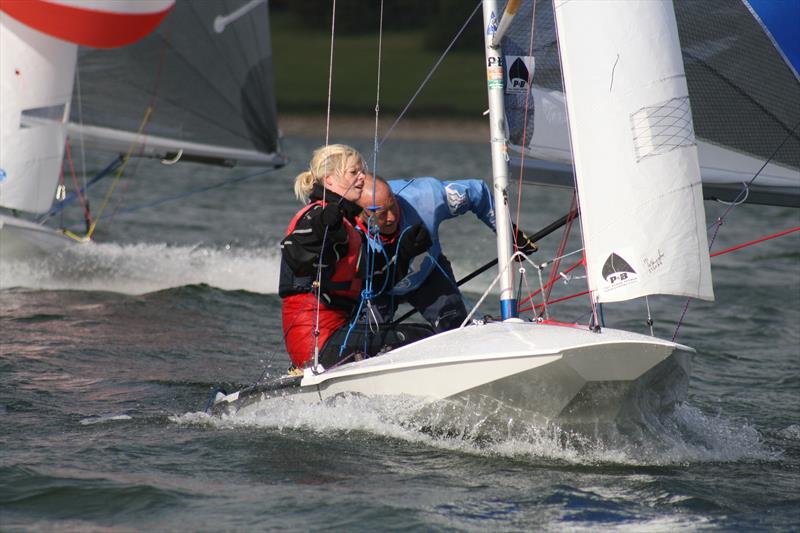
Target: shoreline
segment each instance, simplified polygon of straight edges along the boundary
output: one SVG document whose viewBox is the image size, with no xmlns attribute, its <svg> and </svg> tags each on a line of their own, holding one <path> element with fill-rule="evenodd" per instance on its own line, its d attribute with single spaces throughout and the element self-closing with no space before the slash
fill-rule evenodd
<svg viewBox="0 0 800 533">
<path fill-rule="evenodd" d="M 490 137 L 488 119 L 451 118 L 435 119 L 406 118 L 399 122 L 391 133 L 390 139 L 401 140 L 440 141 L 449 141 L 475 143 L 487 143 Z M 326 119 L 324 113 L 318 116 L 285 114 L 279 114 L 278 119 L 279 127 L 284 137 L 318 138 L 325 135 Z M 330 126 L 330 138 L 374 139 L 375 117 L 343 116 L 332 115 Z M 395 117 L 379 120 L 379 137 L 383 137 L 394 122 Z"/>
</svg>

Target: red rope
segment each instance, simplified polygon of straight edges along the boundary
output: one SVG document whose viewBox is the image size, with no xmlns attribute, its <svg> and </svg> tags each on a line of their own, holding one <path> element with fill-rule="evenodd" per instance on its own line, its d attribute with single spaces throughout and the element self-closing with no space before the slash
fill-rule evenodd
<svg viewBox="0 0 800 533">
<path fill-rule="evenodd" d="M 165 25 L 163 34 L 164 36 L 159 55 L 159 60 L 152 88 L 150 100 L 147 107 L 155 110 L 156 101 L 159 96 L 160 84 L 161 79 L 165 62 L 167 48 L 170 41 L 170 27 Z M 138 166 L 141 161 L 137 158 L 129 175 L 131 177 L 125 182 L 112 211 L 106 223 L 107 230 L 115 219 L 115 217 L 125 200 L 129 188 L 134 179 L 138 174 Z M 145 148 L 145 143 L 140 143 L 138 147 L 138 156 L 142 156 Z M 144 129 L 142 133 L 144 136 Z"/>
<path fill-rule="evenodd" d="M 727 249 L 710 254 L 710 257 L 715 257 L 721 255 L 765 241 L 789 234 L 800 230 L 800 226 L 799 226 L 771 235 L 767 236 L 732 247 Z"/>
<path fill-rule="evenodd" d="M 779 237 L 800 231 L 800 226 L 793 228 L 734 246 L 727 249 L 710 254 L 710 257 L 715 257 L 721 255 L 747 247 Z M 539 289 L 521 301 L 520 300 L 518 312 L 525 312 L 544 307 L 544 303 L 535 304 L 524 308 L 522 306 L 543 290 Z M 546 301 L 546 305 L 550 305 L 574 298 L 589 294 L 589 290 L 553 300 Z M 566 274 L 570 272 L 585 262 L 583 258 L 562 272 Z M 551 287 L 560 277 L 554 277 L 543 287 L 544 291 Z"/>
<path fill-rule="evenodd" d="M 577 215 L 578 210 L 577 201 L 577 195 L 573 193 L 570 210 L 570 216 L 562 236 L 561 242 L 555 255 L 559 257 L 563 255 L 565 251 L 571 231 L 573 223 Z M 561 259 L 557 259 L 554 263 L 550 278 L 545 289 L 544 301 L 549 300 L 551 291 L 552 284 L 559 278 L 558 273 L 558 269 L 560 269 Z"/>
<path fill-rule="evenodd" d="M 520 306 L 528 302 L 534 297 L 540 293 L 542 289 L 539 289 L 534 292 L 519 302 Z M 563 274 L 567 274 L 576 268 L 584 263 L 583 257 L 574 264 L 567 269 L 563 271 Z M 545 290 L 552 286 L 556 282 L 561 279 L 560 274 L 558 277 L 554 277 L 543 286 Z"/>
<path fill-rule="evenodd" d="M 82 194 L 78 183 L 73 161 L 71 155 L 71 146 L 69 141 L 67 139 L 66 146 L 66 154 L 68 163 L 70 170 L 72 182 L 84 212 L 85 219 L 91 224 L 91 216 L 83 194 Z M 63 165 L 62 167 L 62 177 L 63 175 Z"/>
<path fill-rule="evenodd" d="M 546 305 L 550 305 L 574 298 L 582 296 L 590 293 L 591 291 L 587 290 L 582 292 L 571 295 L 553 300 L 546 302 Z M 545 303 L 539 303 L 523 309 L 518 310 L 521 312 L 531 311 L 535 308 L 540 308 L 544 307 Z"/>
</svg>

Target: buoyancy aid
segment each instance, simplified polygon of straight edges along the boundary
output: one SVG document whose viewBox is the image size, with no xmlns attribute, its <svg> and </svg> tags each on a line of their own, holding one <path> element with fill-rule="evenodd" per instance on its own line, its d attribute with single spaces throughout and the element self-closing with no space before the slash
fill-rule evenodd
<svg viewBox="0 0 800 533">
<path fill-rule="evenodd" d="M 347 252 L 337 260 L 332 274 L 327 276 L 323 273 L 320 295 L 331 303 L 329 296 L 355 301 L 359 299 L 362 286 L 362 279 L 357 276 L 362 247 L 361 236 L 354 226 L 347 218 L 343 218 L 343 222 L 347 235 Z M 279 284 L 279 295 L 284 296 L 312 292 L 314 277 L 308 276 L 296 276 L 285 264 L 282 269 L 282 274 Z M 298 222 L 308 211 L 316 206 L 326 207 L 326 202 L 318 200 L 308 204 L 295 215 L 290 222 L 286 232 L 286 237 L 293 233 Z"/>
<path fill-rule="evenodd" d="M 391 235 L 386 235 L 382 233 L 377 233 L 380 237 L 381 243 L 385 245 L 393 245 L 397 243 L 400 233 L 399 228 Z M 369 230 L 365 221 L 361 217 L 357 217 L 356 222 L 357 228 L 365 235 L 370 235 Z M 401 226 L 401 222 L 398 222 L 398 228 Z"/>
</svg>

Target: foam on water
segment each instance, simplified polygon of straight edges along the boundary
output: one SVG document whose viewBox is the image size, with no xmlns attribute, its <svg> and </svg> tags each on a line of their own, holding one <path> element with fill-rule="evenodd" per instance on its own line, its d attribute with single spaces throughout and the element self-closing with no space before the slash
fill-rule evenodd
<svg viewBox="0 0 800 533">
<path fill-rule="evenodd" d="M 800 425 L 796 424 L 793 424 L 781 430 L 778 433 L 781 437 L 787 440 L 800 441 Z"/>
<path fill-rule="evenodd" d="M 489 456 L 499 456 L 525 460 L 538 458 L 576 464 L 670 465 L 703 462 L 727 462 L 780 459 L 780 453 L 768 448 L 757 430 L 749 424 L 719 417 L 708 417 L 698 409 L 688 405 L 680 405 L 670 416 L 649 422 L 633 431 L 628 427 L 592 436 L 563 429 L 555 425 L 499 428 L 493 425 L 482 414 L 465 412 L 457 413 L 447 404 L 433 408 L 412 397 L 392 397 L 370 398 L 352 395 L 345 395 L 320 404 L 309 404 L 289 398 L 275 398 L 254 414 L 214 417 L 201 413 L 189 413 L 171 418 L 176 423 L 207 425 L 220 428 L 252 427 L 279 431 L 307 430 L 322 434 L 360 432 L 427 445 L 442 449 Z"/>
<path fill-rule="evenodd" d="M 225 290 L 243 290 L 265 294 L 276 293 L 280 258 L 274 248 L 245 249 L 228 246 L 221 248 L 211 248 L 200 246 L 171 246 L 164 244 L 142 244 L 124 245 L 103 243 L 77 247 L 59 254 L 27 259 L 0 261 L 0 289 L 16 287 L 50 290 L 84 290 L 107 291 L 135 295 L 193 284 L 205 284 Z"/>
<path fill-rule="evenodd" d="M 85 426 L 90 425 L 102 424 L 111 422 L 132 420 L 132 416 L 125 414 L 111 414 L 107 415 L 102 415 L 84 418 L 79 421 L 80 424 Z"/>
<path fill-rule="evenodd" d="M 567 530 L 575 533 L 582 532 L 595 532 L 601 529 L 606 532 L 624 532 L 631 531 L 645 533 L 671 533 L 677 531 L 695 531 L 709 528 L 711 524 L 710 519 L 695 516 L 660 517 L 638 520 L 632 523 L 616 524 L 604 523 L 599 529 L 597 522 L 588 519 L 585 523 L 577 523 L 571 520 L 568 528 L 564 527 L 563 523 L 558 523 L 553 530 Z"/>
</svg>

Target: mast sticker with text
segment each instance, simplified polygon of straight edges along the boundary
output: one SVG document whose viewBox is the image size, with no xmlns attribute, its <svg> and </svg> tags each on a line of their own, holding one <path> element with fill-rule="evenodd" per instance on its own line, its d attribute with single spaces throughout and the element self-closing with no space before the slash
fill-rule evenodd
<svg viewBox="0 0 800 533">
<path fill-rule="evenodd" d="M 0 183 L 1 183 L 6 179 L 7 175 L 6 171 L 4 169 L 0 169 Z"/>
<path fill-rule="evenodd" d="M 504 65 L 503 58 L 498 56 L 491 56 L 487 58 L 487 80 L 489 89 L 493 89 L 498 88 L 502 89 L 503 85 L 504 69 Z"/>
<path fill-rule="evenodd" d="M 506 68 L 506 94 L 525 94 L 530 88 L 535 67 L 535 60 L 533 56 L 505 56 L 504 64 Z"/>
<path fill-rule="evenodd" d="M 487 81 L 488 89 L 502 89 L 503 85 L 503 73 L 502 58 L 497 56 L 491 56 L 487 58 Z M 489 22 L 486 29 L 486 35 L 491 38 L 497 31 L 498 27 L 496 15 L 494 11 L 492 11 L 489 18 Z"/>
<path fill-rule="evenodd" d="M 602 270 L 602 277 L 606 284 L 601 289 L 607 292 L 639 281 L 638 275 L 634 268 L 624 259 L 616 253 L 611 253 L 604 263 Z"/>
<path fill-rule="evenodd" d="M 488 37 L 489 36 L 494 35 L 497 31 L 498 28 L 496 16 L 493 10 L 490 15 L 489 22 L 486 33 Z"/>
</svg>

